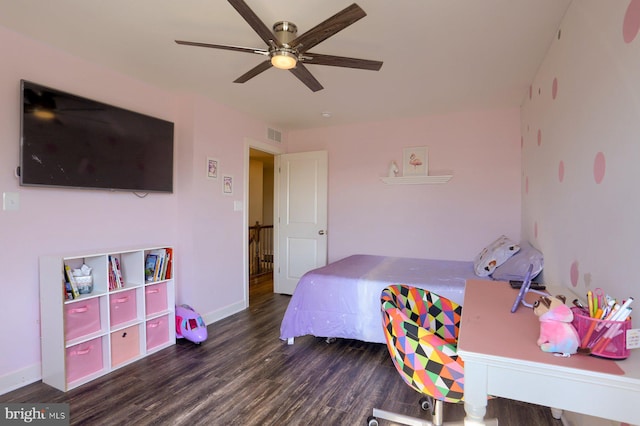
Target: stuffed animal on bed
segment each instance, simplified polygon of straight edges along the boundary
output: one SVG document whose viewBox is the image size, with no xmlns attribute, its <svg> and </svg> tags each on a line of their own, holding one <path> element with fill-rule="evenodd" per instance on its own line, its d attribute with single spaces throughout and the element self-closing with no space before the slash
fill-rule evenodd
<svg viewBox="0 0 640 426">
<path fill-rule="evenodd" d="M 540 323 L 540 333 L 537 343 L 544 352 L 560 353 L 564 355 L 576 354 L 580 343 L 578 333 L 572 324 L 573 318 L 573 313 L 569 307 L 565 304 L 566 298 L 562 295 L 558 295 L 554 297 L 550 296 L 543 296 L 534 303 L 533 307 L 535 315 L 538 316 Z"/>
</svg>

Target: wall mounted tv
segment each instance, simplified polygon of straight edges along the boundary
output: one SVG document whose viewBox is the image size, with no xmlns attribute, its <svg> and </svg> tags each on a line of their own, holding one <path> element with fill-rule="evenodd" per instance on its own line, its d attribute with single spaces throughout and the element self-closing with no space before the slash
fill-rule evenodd
<svg viewBox="0 0 640 426">
<path fill-rule="evenodd" d="M 174 124 L 170 122 L 60 91 L 21 79 L 21 98 L 22 104 L 20 154 L 20 184 L 26 186 L 42 186 L 118 190 L 138 192 L 173 192 L 173 154 Z"/>
</svg>

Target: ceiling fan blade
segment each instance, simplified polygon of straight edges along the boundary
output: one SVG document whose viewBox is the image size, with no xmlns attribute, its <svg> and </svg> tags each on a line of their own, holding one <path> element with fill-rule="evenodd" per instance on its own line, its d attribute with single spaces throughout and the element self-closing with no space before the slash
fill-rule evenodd
<svg viewBox="0 0 640 426">
<path fill-rule="evenodd" d="M 290 69 L 291 72 L 311 90 L 314 92 L 316 92 L 323 89 L 323 87 L 318 81 L 308 70 L 302 63 L 298 62 L 295 68 Z"/>
<path fill-rule="evenodd" d="M 290 46 L 296 49 L 301 53 L 306 51 L 347 27 L 367 15 L 364 10 L 354 3 L 301 35 L 289 43 Z"/>
<path fill-rule="evenodd" d="M 245 20 L 269 47 L 273 43 L 280 48 L 280 43 L 274 34 L 243 0 L 227 0 Z"/>
<path fill-rule="evenodd" d="M 384 62 L 379 61 L 337 56 L 332 55 L 314 54 L 316 53 L 306 52 L 303 59 L 305 64 L 324 65 L 360 69 L 376 71 L 380 70 Z"/>
<path fill-rule="evenodd" d="M 268 50 L 264 49 L 252 48 L 236 46 L 211 44 L 206 43 L 175 40 L 176 43 L 182 45 L 187 45 L 201 47 L 221 49 L 244 52 L 249 53 L 254 53 L 259 54 L 268 55 Z"/>
<path fill-rule="evenodd" d="M 268 60 L 261 63 L 244 74 L 236 79 L 233 83 L 244 83 L 250 79 L 267 70 L 272 67 L 270 60 Z"/>
</svg>

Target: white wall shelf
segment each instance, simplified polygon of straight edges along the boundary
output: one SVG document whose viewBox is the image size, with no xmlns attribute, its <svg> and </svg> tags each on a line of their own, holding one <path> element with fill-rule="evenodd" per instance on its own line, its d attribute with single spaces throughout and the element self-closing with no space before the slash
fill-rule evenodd
<svg viewBox="0 0 640 426">
<path fill-rule="evenodd" d="M 411 176 L 389 177 L 381 177 L 380 179 L 386 184 L 443 184 L 448 182 L 454 175 L 440 175 L 438 176 Z"/>
</svg>

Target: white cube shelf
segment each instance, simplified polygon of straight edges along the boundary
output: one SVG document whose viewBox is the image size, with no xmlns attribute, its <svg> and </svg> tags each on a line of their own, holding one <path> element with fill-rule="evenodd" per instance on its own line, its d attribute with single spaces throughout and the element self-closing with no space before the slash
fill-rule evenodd
<svg viewBox="0 0 640 426">
<path fill-rule="evenodd" d="M 167 246 L 128 250 L 116 250 L 107 252 L 77 255 L 46 256 L 40 257 L 40 291 L 42 378 L 43 382 L 63 391 L 72 389 L 175 343 L 175 294 L 173 249 Z M 93 291 L 73 299 L 67 300 L 64 289 L 65 277 L 64 269 L 66 265 L 73 269 L 80 268 L 84 264 L 92 268 Z M 163 272 L 148 280 L 145 273 L 147 255 L 165 253 L 165 264 Z M 121 280 L 118 284 L 114 277 L 114 263 L 120 266 Z M 147 336 L 147 330 L 154 335 Z"/>
</svg>

